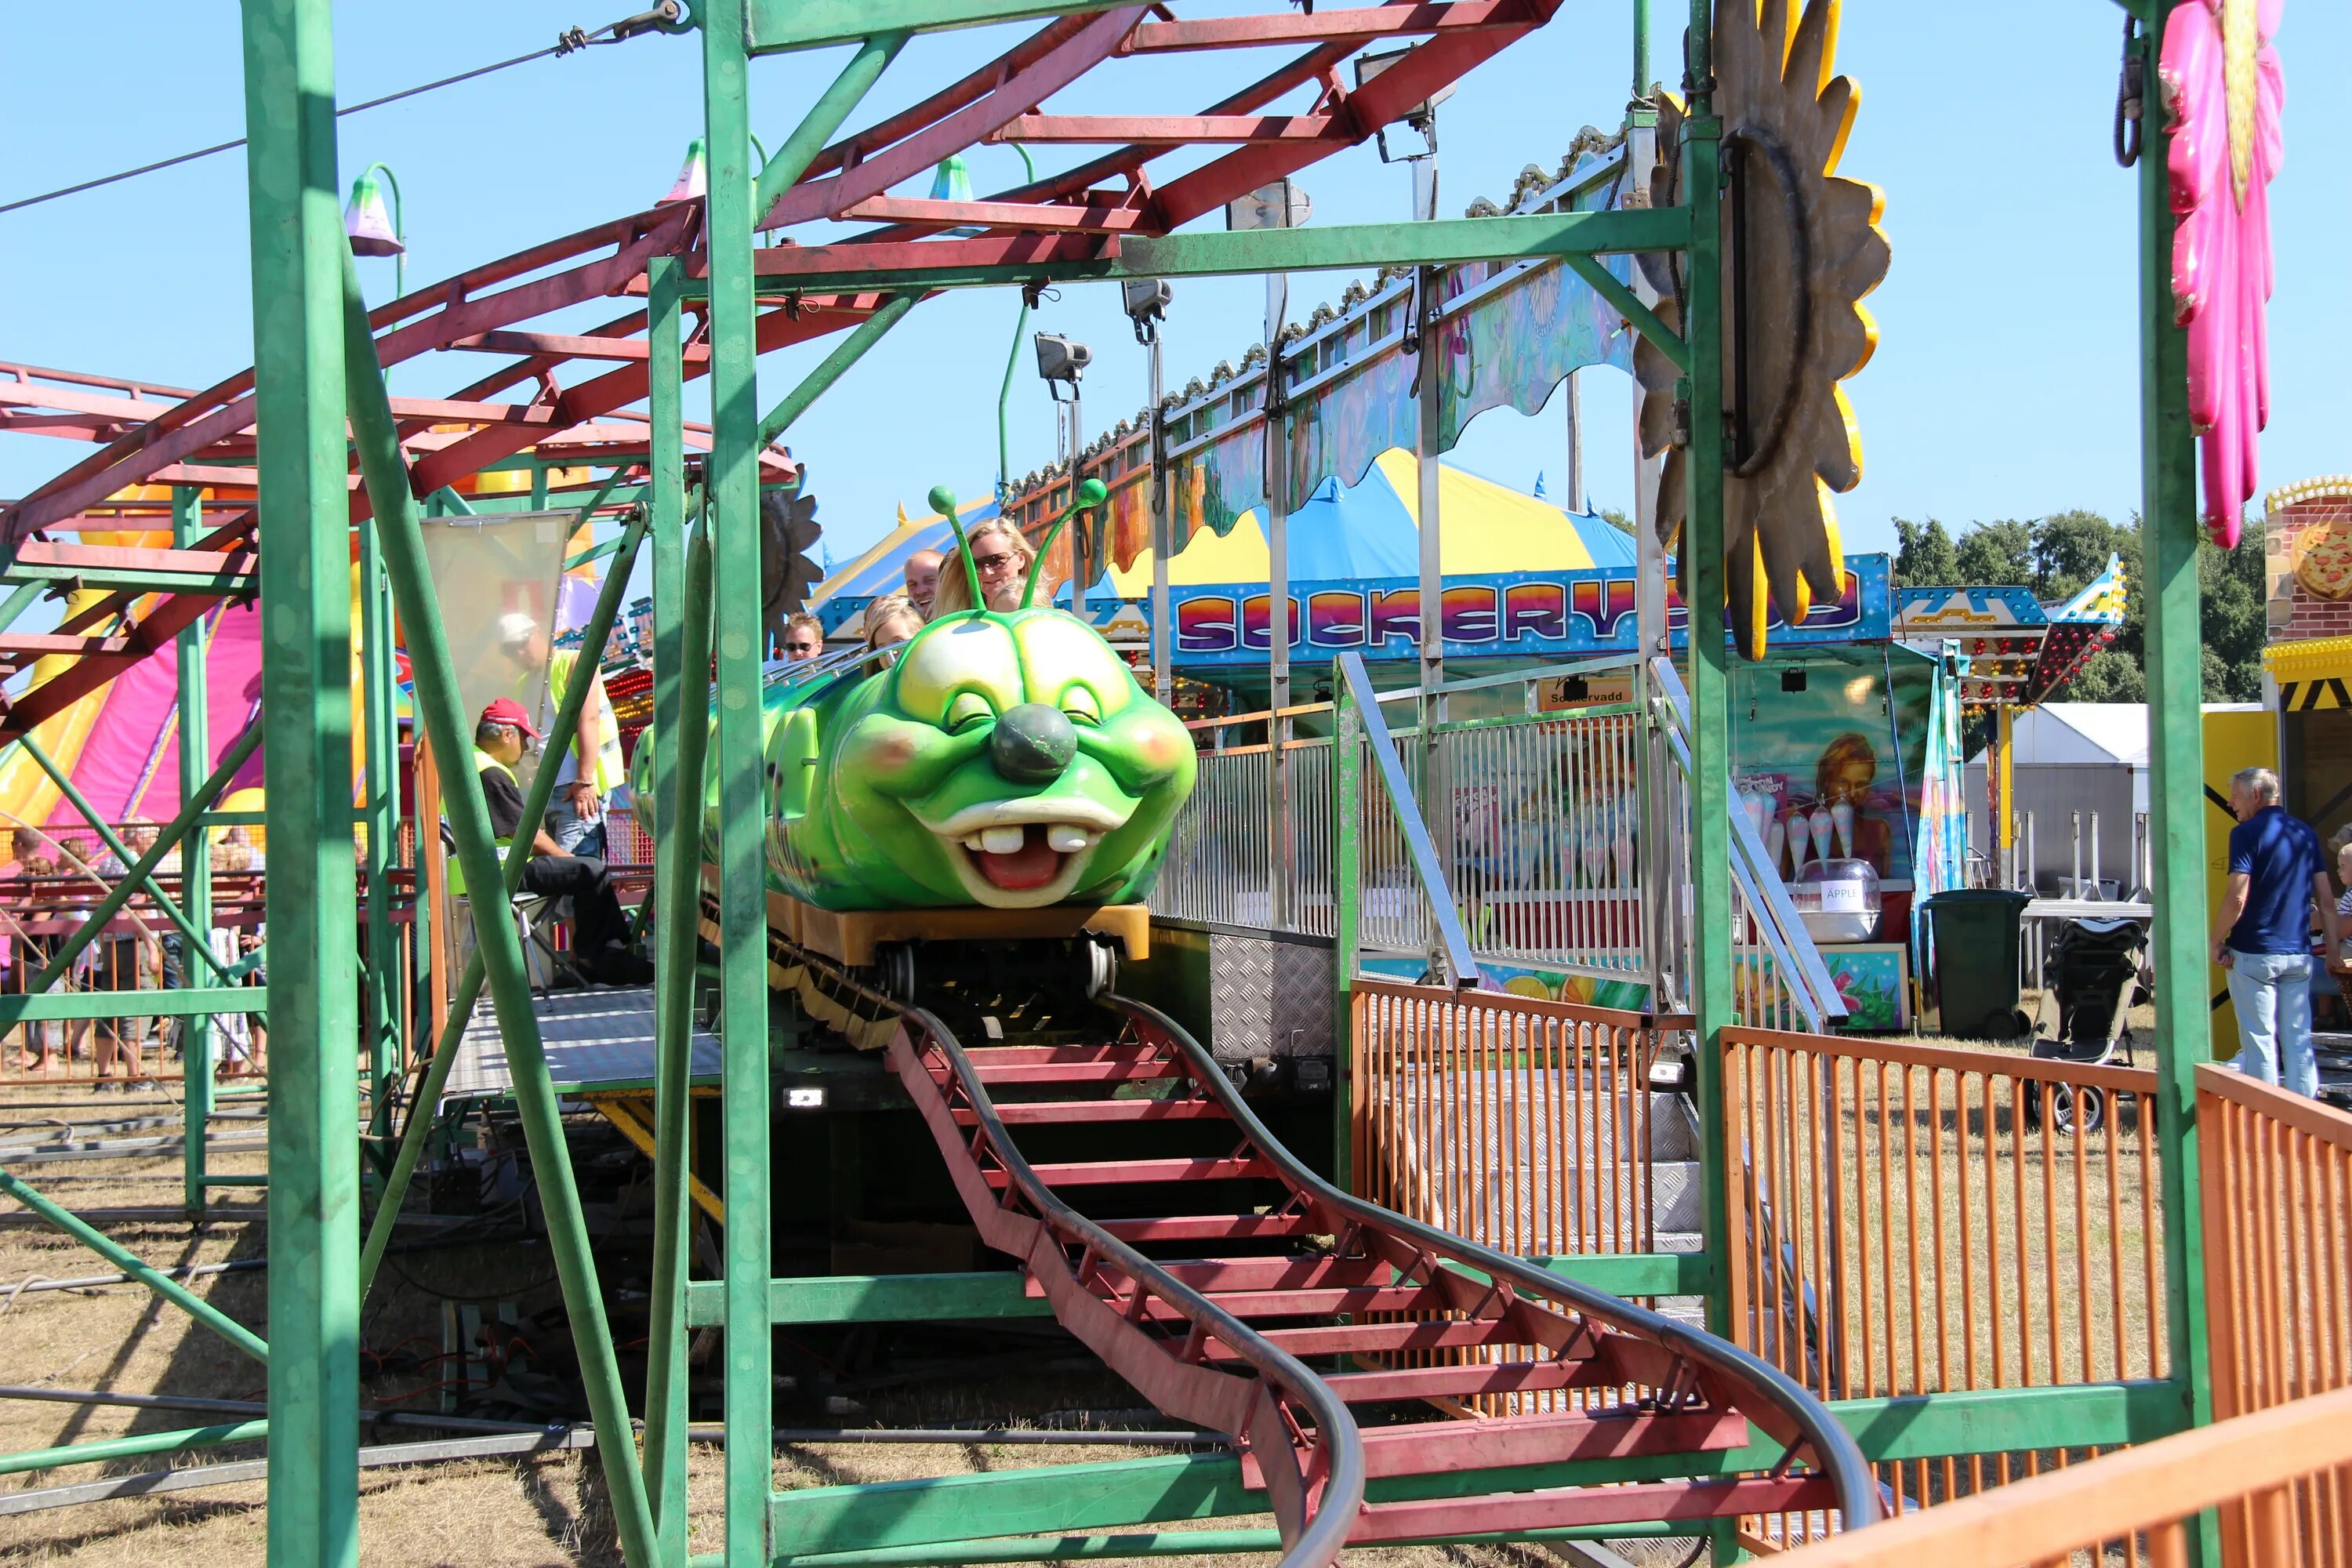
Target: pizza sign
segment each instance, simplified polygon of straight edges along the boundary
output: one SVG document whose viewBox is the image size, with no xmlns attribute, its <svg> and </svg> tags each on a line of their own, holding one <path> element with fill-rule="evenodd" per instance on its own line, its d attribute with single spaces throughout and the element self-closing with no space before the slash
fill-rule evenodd
<svg viewBox="0 0 2352 1568">
<path fill-rule="evenodd" d="M 2294 579 L 2306 592 L 2328 601 L 2341 601 L 2352 596 L 2352 520 L 2336 519 L 2314 524 L 2304 531 L 2294 542 Z"/>
</svg>

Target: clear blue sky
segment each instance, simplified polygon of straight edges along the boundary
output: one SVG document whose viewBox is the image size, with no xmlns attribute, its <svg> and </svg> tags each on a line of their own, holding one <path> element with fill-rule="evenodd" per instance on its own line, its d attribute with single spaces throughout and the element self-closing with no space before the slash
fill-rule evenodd
<svg viewBox="0 0 2352 1568">
<path fill-rule="evenodd" d="M 2133 182 L 2108 153 L 2122 13 L 2105 0 L 1987 0 L 1962 12 L 1890 0 L 1848 0 L 1840 62 L 1865 89 L 1843 172 L 1883 187 L 1894 268 L 1870 304 L 1882 334 L 1875 361 L 1848 385 L 1866 452 L 1863 485 L 1839 502 L 1849 550 L 1891 548 L 1893 515 L 1966 521 L 2087 506 L 2120 518 L 2137 497 Z M 381 157 L 405 188 L 413 282 L 421 283 L 647 204 L 667 187 L 700 119 L 696 42 L 651 37 L 525 67 L 341 122 L 345 178 Z M 235 153 L 0 218 L 0 357 L 203 386 L 251 360 L 244 163 Z M 236 6 L 33 7 L 10 20 L 1 201 L 231 137 L 243 131 Z M 812 471 L 835 560 L 845 560 L 939 481 L 980 494 L 995 470 L 994 400 L 1017 301 L 999 289 L 929 301 L 800 423 L 789 439 Z M 2272 190 L 2278 279 L 2272 310 L 2273 419 L 2263 446 L 2263 487 L 2352 467 L 2352 294 L 2345 286 L 2352 223 L 2344 163 L 2332 146 L 2342 62 L 2352 58 L 2352 6 L 2295 0 L 2279 36 L 2288 85 L 2285 169 Z M 1444 212 L 1507 189 L 1525 163 L 1555 164 L 1580 124 L 1615 124 L 1628 89 L 1629 5 L 1570 3 L 1559 21 L 1476 72 L 1442 111 Z M 632 0 L 337 6 L 339 92 L 349 102 L 527 50 L 574 23 L 593 27 L 632 8 Z M 1244 55 L 1121 61 L 1052 103 L 1068 111 L 1195 110 L 1239 82 Z M 1093 343 L 1087 423 L 1097 428 L 1143 403 L 1144 368 L 1110 285 L 1067 288 L 1037 321 Z M 1167 333 L 1171 385 L 1240 353 L 1260 334 L 1263 292 L 1255 279 L 1181 283 Z M 1558 492 L 1565 446 L 1558 402 L 1541 416 L 1483 416 L 1456 455 L 1472 468 L 1524 488 L 1543 469 Z M 1363 147 L 1306 173 L 1318 222 L 1405 216 L 1410 176 Z M 1596 503 L 1624 506 L 1631 493 L 1628 382 L 1606 370 L 1586 375 L 1589 485 Z M 866 119 L 892 110 L 999 51 L 1013 34 L 1000 28 L 918 39 L 867 102 Z M 753 124 L 772 147 L 835 68 L 840 53 L 755 61 Z M 1013 467 L 1025 470 L 1052 456 L 1053 418 L 1024 351 L 1013 390 Z M 18 495 L 86 453 L 79 445 L 16 435 L 0 439 L 0 495 Z M 402 366 L 396 391 L 442 394 L 478 373 L 484 357 L 462 354 Z M 807 350 L 761 361 L 762 402 L 773 401 L 817 355 Z M 1012 149 L 974 152 L 975 184 L 996 189 L 1019 174 Z M 1294 315 L 1339 293 L 1342 276 L 1295 279 Z M 1654 75 L 1678 76 L 1680 27 L 1660 26 Z M 362 262 L 372 299 L 390 293 L 391 263 Z"/>
</svg>

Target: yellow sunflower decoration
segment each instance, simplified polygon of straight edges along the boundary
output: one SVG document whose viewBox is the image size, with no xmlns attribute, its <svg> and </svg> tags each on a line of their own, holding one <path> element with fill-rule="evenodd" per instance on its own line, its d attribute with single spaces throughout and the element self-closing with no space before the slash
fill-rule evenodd
<svg viewBox="0 0 2352 1568">
<path fill-rule="evenodd" d="M 1831 494 L 1851 490 L 1861 477 L 1861 446 L 1841 382 L 1862 369 L 1875 347 L 1876 327 L 1860 301 L 1885 278 L 1891 252 L 1877 226 L 1884 197 L 1874 186 L 1834 175 L 1860 98 L 1852 79 L 1834 74 L 1838 0 L 1722 0 L 1716 9 L 1714 104 L 1724 123 L 1725 534 L 1728 604 L 1737 647 L 1749 658 L 1762 654 L 1771 609 L 1790 626 L 1843 590 L 1843 554 Z M 1635 373 L 1643 390 L 1640 435 L 1645 455 L 1666 454 L 1655 519 L 1663 542 L 1675 551 L 1685 515 L 1687 447 L 1677 443 L 1676 368 L 1644 339 L 1635 349 Z M 1684 107 L 1661 89 L 1654 205 L 1677 203 Z M 1678 331 L 1685 321 L 1683 257 L 1643 255 L 1643 268 L 1662 296 L 1657 313 Z"/>
</svg>

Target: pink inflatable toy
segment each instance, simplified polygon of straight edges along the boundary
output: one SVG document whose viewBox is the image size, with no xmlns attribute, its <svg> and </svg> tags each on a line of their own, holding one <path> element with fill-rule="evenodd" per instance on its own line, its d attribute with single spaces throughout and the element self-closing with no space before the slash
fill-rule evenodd
<svg viewBox="0 0 2352 1568">
<path fill-rule="evenodd" d="M 2267 422 L 2267 370 L 2264 310 L 2273 284 L 2265 191 L 2282 163 L 2283 72 L 2270 41 L 2279 24 L 2284 0 L 2190 0 L 2170 13 L 2159 60 L 2164 105 L 2172 136 L 2168 162 L 2171 208 L 2177 217 L 2171 279 L 2177 321 L 2188 331 L 2189 414 L 2201 444 L 2205 523 L 2215 543 L 2232 548 L 2240 539 L 2242 510 L 2257 487 L 2257 434 Z"/>
</svg>

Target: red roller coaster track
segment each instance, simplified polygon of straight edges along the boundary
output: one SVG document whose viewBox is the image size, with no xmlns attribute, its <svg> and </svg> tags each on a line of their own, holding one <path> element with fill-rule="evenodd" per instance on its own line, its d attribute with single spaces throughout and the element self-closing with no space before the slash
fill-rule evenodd
<svg viewBox="0 0 2352 1568">
<path fill-rule="evenodd" d="M 1354 144 L 1551 17 L 1558 0 L 1395 0 L 1370 8 L 1183 20 L 1145 5 L 1055 20 L 959 82 L 824 149 L 761 219 L 765 226 L 878 223 L 834 243 L 777 246 L 758 253 L 759 271 L 782 289 L 792 275 L 852 271 L 873 281 L 872 292 L 763 295 L 756 338 L 762 352 L 833 334 L 869 317 L 896 274 L 948 260 L 999 265 L 1107 258 L 1125 237 L 1163 235 L 1253 189 Z M 647 371 L 644 310 L 632 308 L 589 333 L 533 327 L 550 315 L 600 299 L 643 298 L 650 261 L 675 255 L 700 272 L 700 204 L 682 204 L 618 218 L 420 289 L 371 313 L 384 366 L 432 354 L 513 356 L 440 398 L 394 398 L 415 491 L 424 496 L 521 452 L 598 464 L 643 449 Z M 126 591 L 85 608 L 47 638 L 0 633 L 0 672 L 62 649 L 83 655 L 71 669 L 0 705 L 0 743 L 14 738 L 150 654 L 221 598 L 249 592 L 249 462 L 254 444 L 251 371 L 196 393 L 35 367 L 0 365 L 0 427 L 105 442 L 102 447 L 0 513 L 0 551 L 49 552 L 69 565 L 82 548 L 51 536 L 122 522 L 109 500 L 139 484 L 205 484 L 236 501 L 197 548 L 242 585 L 189 587 L 145 602 Z M 1058 116 L 1041 110 L 1055 93 L 1120 56 L 1287 47 L 1295 52 L 1276 68 L 1192 116 Z M 969 203 L 890 195 L 890 188 L 984 141 L 1109 143 L 1112 150 L 1027 184 Z M 1412 36 L 1428 41 L 1401 63 L 1350 89 L 1339 68 L 1364 42 Z M 1156 184 L 1150 166 L 1172 150 L 1230 143 L 1217 157 Z M 1277 98 L 1311 86 L 1316 97 L 1304 114 L 1262 114 Z M 683 374 L 702 374 L 708 353 L 690 338 Z M 148 552 L 113 564 L 167 568 Z M 353 475 L 352 517 L 363 518 L 368 503 Z"/>
<path fill-rule="evenodd" d="M 1857 1448 L 1823 1408 L 1784 1375 L 1726 1342 L 1340 1192 L 1310 1172 L 1265 1130 L 1204 1048 L 1154 1008 L 1113 997 L 1102 1043 L 963 1047 L 932 1014 L 908 1010 L 887 1058 L 926 1121 L 984 1241 L 1016 1258 L 1062 1324 L 1167 1415 L 1241 1439 L 1245 1483 L 1266 1495 L 1296 1564 L 1332 1562 L 1340 1547 L 1835 1508 L 1855 1527 L 1879 1516 L 1876 1487 Z M 1022 1155 L 1013 1129 L 1181 1123 L 1188 1151 L 1172 1156 L 1034 1165 Z M 1159 1217 L 1091 1220 L 1077 1208 L 1086 1193 L 1151 1193 Z M 1567 1472 L 1590 1461 L 1644 1461 L 1650 1479 L 1579 1485 Z M 1726 1454 L 1760 1438 L 1779 1452 L 1778 1463 L 1720 1475 Z M 1463 1420 L 1473 1401 L 1516 1401 L 1523 1411 Z M 1476 1485 L 1429 1483 L 1483 1471 Z"/>
</svg>

